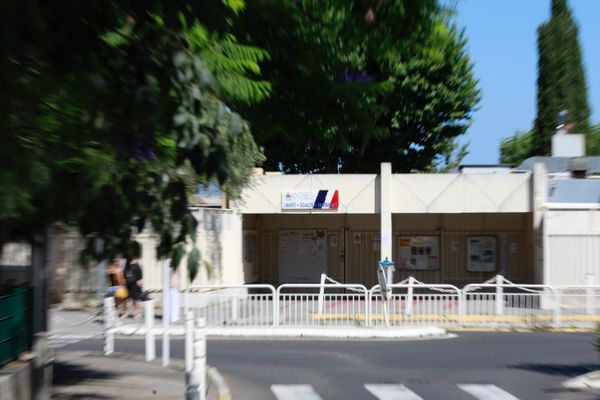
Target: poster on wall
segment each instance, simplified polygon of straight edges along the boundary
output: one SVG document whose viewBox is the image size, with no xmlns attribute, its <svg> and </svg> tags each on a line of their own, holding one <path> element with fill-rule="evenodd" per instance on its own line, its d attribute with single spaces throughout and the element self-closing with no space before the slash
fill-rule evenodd
<svg viewBox="0 0 600 400">
<path fill-rule="evenodd" d="M 440 268 L 439 236 L 400 236 L 398 239 L 398 256 L 399 260 L 397 264 L 398 269 L 413 270 L 436 270 Z"/>
<path fill-rule="evenodd" d="M 470 272 L 491 272 L 496 270 L 497 252 L 497 241 L 495 236 L 470 236 L 467 241 L 467 270 Z"/>
<path fill-rule="evenodd" d="M 304 230 L 283 230 L 279 231 L 279 245 L 278 270 L 280 283 L 318 283 L 320 279 L 320 275 L 327 272 L 327 232 L 323 229 L 309 229 Z"/>
</svg>

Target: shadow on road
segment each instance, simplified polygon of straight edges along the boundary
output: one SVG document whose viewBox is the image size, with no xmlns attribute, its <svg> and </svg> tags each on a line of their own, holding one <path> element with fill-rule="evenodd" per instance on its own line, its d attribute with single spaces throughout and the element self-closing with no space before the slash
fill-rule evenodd
<svg viewBox="0 0 600 400">
<path fill-rule="evenodd" d="M 554 376 L 558 376 L 573 377 L 597 370 L 600 370 L 600 364 L 593 363 L 575 364 L 546 364 L 524 363 L 525 364 L 508 365 L 507 368 L 519 369 L 541 373 Z"/>
</svg>

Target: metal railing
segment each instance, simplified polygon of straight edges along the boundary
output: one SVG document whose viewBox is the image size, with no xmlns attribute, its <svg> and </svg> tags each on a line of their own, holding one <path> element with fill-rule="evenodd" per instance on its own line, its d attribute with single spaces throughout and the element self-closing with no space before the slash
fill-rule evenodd
<svg viewBox="0 0 600 400">
<path fill-rule="evenodd" d="M 368 311 L 368 291 L 365 286 L 358 284 L 316 284 L 283 284 L 278 287 L 276 293 L 278 318 L 276 326 L 290 327 L 305 326 L 365 326 L 369 324 Z"/>
<path fill-rule="evenodd" d="M 384 297 L 378 284 L 369 289 L 360 284 L 342 284 L 329 279 L 322 279 L 322 284 L 283 284 L 278 287 L 263 284 L 249 285 L 215 285 L 193 286 L 189 292 L 184 293 L 185 312 L 191 311 L 194 319 L 204 318 L 208 328 L 264 327 L 281 328 L 326 327 L 394 327 L 424 325 L 434 325 L 448 328 L 469 327 L 524 328 L 593 328 L 600 320 L 600 286 L 575 286 L 555 287 L 548 285 L 525 285 L 515 284 L 499 275 L 483 283 L 466 285 L 462 290 L 453 285 L 422 283 L 411 277 L 402 282 L 388 286 Z M 153 329 L 152 323 L 146 330 Z"/>
<path fill-rule="evenodd" d="M 557 317 L 557 327 L 575 327 L 588 328 L 595 327 L 600 321 L 600 286 L 588 285 L 582 285 L 580 286 L 563 286 L 555 288 L 556 294 L 556 303 L 558 306 L 556 311 Z"/>
<path fill-rule="evenodd" d="M 194 312 L 194 319 L 204 318 L 208 327 L 243 326 L 255 327 L 260 326 L 270 326 L 276 324 L 277 320 L 276 297 L 276 290 L 272 285 L 260 284 L 253 285 L 204 285 L 192 286 L 184 295 L 185 311 L 190 310 Z"/>
<path fill-rule="evenodd" d="M 462 291 L 463 296 L 462 301 L 463 315 L 461 321 L 463 326 L 519 327 L 524 328 L 532 327 L 539 328 L 556 326 L 559 321 L 557 317 L 557 289 L 547 285 L 517 285 L 503 282 L 499 283 L 470 284 L 465 286 Z"/>
<path fill-rule="evenodd" d="M 370 322 L 372 326 L 381 326 L 426 325 L 456 326 L 460 321 L 461 291 L 456 286 L 444 284 L 425 284 L 411 279 L 409 283 L 403 283 L 386 286 L 390 292 L 387 300 L 383 300 L 380 294 L 382 290 L 378 284 L 369 291 L 370 309 Z"/>
</svg>

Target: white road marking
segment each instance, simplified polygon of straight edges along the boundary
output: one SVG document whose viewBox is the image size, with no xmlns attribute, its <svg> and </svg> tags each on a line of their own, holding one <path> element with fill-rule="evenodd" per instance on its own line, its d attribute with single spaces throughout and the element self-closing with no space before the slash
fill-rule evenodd
<svg viewBox="0 0 600 400">
<path fill-rule="evenodd" d="M 316 393 L 311 385 L 271 385 L 271 389 L 274 394 L 278 400 L 321 400 L 321 397 Z"/>
<path fill-rule="evenodd" d="M 380 400 L 423 400 L 422 398 L 413 392 L 405 386 L 401 384 L 364 384 L 365 388 Z"/>
<path fill-rule="evenodd" d="M 492 384 L 459 384 L 458 387 L 462 390 L 470 394 L 476 398 L 482 400 L 519 400 L 519 399 L 507 392 Z"/>
</svg>

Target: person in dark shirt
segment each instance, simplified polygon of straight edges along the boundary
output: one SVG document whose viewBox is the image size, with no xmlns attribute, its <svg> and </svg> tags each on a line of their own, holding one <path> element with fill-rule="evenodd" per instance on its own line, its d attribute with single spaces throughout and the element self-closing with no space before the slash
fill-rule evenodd
<svg viewBox="0 0 600 400">
<path fill-rule="evenodd" d="M 131 299 L 133 312 L 133 316 L 136 320 L 141 318 L 139 304 L 140 299 L 141 299 L 143 283 L 143 276 L 142 269 L 137 258 L 132 258 L 128 260 L 124 270 L 124 276 L 129 295 L 129 299 Z"/>
</svg>

